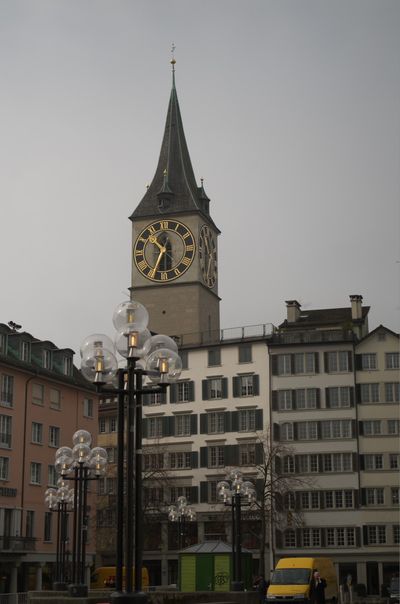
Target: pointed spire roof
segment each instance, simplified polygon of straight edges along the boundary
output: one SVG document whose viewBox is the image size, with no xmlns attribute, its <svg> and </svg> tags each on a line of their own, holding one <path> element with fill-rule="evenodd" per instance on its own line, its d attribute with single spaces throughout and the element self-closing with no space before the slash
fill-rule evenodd
<svg viewBox="0 0 400 604">
<path fill-rule="evenodd" d="M 144 196 L 130 217 L 131 220 L 147 216 L 153 216 L 162 212 L 174 213 L 201 212 L 207 216 L 208 220 L 212 221 L 208 213 L 208 205 L 209 201 L 202 186 L 198 187 L 195 178 L 185 137 L 175 83 L 175 58 L 172 62 L 172 88 L 170 96 L 164 132 L 157 168 L 153 179 Z"/>
</svg>

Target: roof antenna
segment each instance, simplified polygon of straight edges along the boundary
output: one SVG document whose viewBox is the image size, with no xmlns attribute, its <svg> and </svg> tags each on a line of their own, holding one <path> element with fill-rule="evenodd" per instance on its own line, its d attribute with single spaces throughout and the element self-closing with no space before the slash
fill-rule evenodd
<svg viewBox="0 0 400 604">
<path fill-rule="evenodd" d="M 176 62 L 174 54 L 176 47 L 174 43 L 172 43 L 171 50 L 172 58 L 170 62 L 172 66 L 173 84 L 174 87 L 175 85 L 175 66 Z"/>
</svg>

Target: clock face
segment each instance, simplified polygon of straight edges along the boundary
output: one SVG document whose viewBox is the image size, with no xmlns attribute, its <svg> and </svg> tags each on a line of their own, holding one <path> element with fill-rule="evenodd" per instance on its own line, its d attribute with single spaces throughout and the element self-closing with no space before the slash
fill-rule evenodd
<svg viewBox="0 0 400 604">
<path fill-rule="evenodd" d="M 151 281 L 160 282 L 169 282 L 178 278 L 189 269 L 195 256 L 195 242 L 193 234 L 186 225 L 175 220 L 158 220 L 146 226 L 136 239 L 133 252 L 136 266 L 141 273 Z"/>
<path fill-rule="evenodd" d="M 199 257 L 203 280 L 206 285 L 211 288 L 215 285 L 217 277 L 217 253 L 215 237 L 207 225 L 203 225 L 200 232 L 199 243 Z"/>
</svg>

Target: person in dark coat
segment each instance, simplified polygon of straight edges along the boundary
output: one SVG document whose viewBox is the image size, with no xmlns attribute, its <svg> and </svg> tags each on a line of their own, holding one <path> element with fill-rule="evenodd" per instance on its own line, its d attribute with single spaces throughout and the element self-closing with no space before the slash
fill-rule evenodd
<svg viewBox="0 0 400 604">
<path fill-rule="evenodd" d="M 259 576 L 255 583 L 253 587 L 257 590 L 258 594 L 258 599 L 260 604 L 264 604 L 266 596 L 266 592 L 269 586 L 269 581 L 268 583 L 265 579 L 263 575 Z"/>
<path fill-rule="evenodd" d="M 311 581 L 310 588 L 310 600 L 311 604 L 325 604 L 325 589 L 327 585 L 326 580 L 321 577 L 319 571 L 315 570 Z"/>
</svg>

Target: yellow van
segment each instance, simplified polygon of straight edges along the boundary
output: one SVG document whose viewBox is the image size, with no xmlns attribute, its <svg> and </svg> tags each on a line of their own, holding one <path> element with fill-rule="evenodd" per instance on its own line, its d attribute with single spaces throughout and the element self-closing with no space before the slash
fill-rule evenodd
<svg viewBox="0 0 400 604">
<path fill-rule="evenodd" d="M 326 601 L 336 604 L 338 600 L 338 587 L 336 573 L 332 560 L 328 558 L 298 557 L 300 558 L 281 558 L 277 564 L 271 578 L 271 582 L 267 592 L 267 604 L 278 604 L 280 600 L 284 600 L 285 604 L 298 604 L 309 601 L 310 597 L 310 587 L 313 571 L 318 570 L 322 578 L 326 580 L 327 585 L 325 591 L 325 595 Z"/>
<path fill-rule="evenodd" d="M 109 566 L 107 567 L 100 567 L 95 570 L 91 577 L 91 589 L 115 588 L 116 567 Z M 148 571 L 146 567 L 142 567 L 142 589 L 147 592 L 149 585 L 149 576 Z M 125 589 L 125 568 L 124 566 L 123 571 L 123 586 Z M 134 579 L 134 568 L 133 570 L 133 581 Z"/>
</svg>

